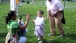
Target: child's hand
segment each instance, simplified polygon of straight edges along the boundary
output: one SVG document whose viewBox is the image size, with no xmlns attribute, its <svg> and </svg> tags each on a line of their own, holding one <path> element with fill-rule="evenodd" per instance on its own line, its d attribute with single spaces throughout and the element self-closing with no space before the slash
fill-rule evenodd
<svg viewBox="0 0 76 43">
<path fill-rule="evenodd" d="M 35 20 L 31 20 L 34 22 L 35 22 Z"/>
<path fill-rule="evenodd" d="M 36 22 L 35 21 L 31 19 L 32 22 Z"/>
<path fill-rule="evenodd" d="M 46 19 L 45 17 L 44 20 Z"/>
</svg>

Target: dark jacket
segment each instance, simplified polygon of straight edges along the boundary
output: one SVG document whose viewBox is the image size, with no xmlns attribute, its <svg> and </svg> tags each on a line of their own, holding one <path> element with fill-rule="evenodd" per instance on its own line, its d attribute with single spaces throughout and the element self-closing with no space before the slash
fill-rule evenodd
<svg viewBox="0 0 76 43">
<path fill-rule="evenodd" d="M 64 24 L 65 24 L 65 20 L 64 13 L 64 9 L 63 11 L 59 11 L 63 14 L 63 18 L 61 22 Z"/>
</svg>

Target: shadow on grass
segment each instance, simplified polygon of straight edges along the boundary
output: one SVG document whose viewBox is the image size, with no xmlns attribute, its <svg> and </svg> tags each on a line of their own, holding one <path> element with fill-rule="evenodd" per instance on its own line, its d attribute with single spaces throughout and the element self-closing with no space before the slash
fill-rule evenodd
<svg viewBox="0 0 76 43">
<path fill-rule="evenodd" d="M 4 43 L 4 41 L 0 41 L 0 43 Z"/>
<path fill-rule="evenodd" d="M 76 34 L 74 33 L 68 33 L 64 36 L 71 39 L 73 40 L 76 40 Z"/>
<path fill-rule="evenodd" d="M 64 43 L 62 41 L 56 40 L 49 40 L 48 43 Z"/>
<path fill-rule="evenodd" d="M 6 34 L 8 33 L 0 32 L 0 37 L 3 38 L 1 37 L 6 37 Z"/>
<path fill-rule="evenodd" d="M 39 42 L 36 36 L 33 34 L 29 35 L 31 34 L 28 34 L 26 35 L 27 41 L 26 43 L 38 43 Z M 48 43 L 46 39 L 44 39 L 43 43 Z"/>
<path fill-rule="evenodd" d="M 37 38 L 36 40 L 37 36 L 36 38 L 32 33 L 31 36 L 28 32 L 26 35 L 27 40 L 26 43 L 37 43 Z"/>
<path fill-rule="evenodd" d="M 48 43 L 48 41 L 44 39 L 43 43 Z"/>
<path fill-rule="evenodd" d="M 4 43 L 5 42 L 5 38 L 7 33 L 1 32 L 0 33 L 0 43 Z"/>
</svg>

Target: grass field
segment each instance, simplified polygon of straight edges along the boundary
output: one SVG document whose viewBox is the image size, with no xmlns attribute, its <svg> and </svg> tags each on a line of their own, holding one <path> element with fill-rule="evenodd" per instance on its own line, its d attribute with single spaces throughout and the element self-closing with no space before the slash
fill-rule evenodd
<svg viewBox="0 0 76 43">
<path fill-rule="evenodd" d="M 65 12 L 64 11 L 65 14 L 66 24 L 64 25 L 63 26 L 65 33 L 65 37 L 61 38 L 59 37 L 59 33 L 57 28 L 56 27 L 56 31 L 58 35 L 49 37 L 48 34 L 50 33 L 49 29 L 50 31 L 49 26 L 49 21 L 47 20 L 45 20 L 45 34 L 44 38 L 45 42 L 43 43 L 76 43 L 76 18 L 75 20 L 76 16 L 76 2 L 66 2 L 66 6 L 64 10 Z M 42 10 L 45 12 L 44 15 L 45 18 L 47 13 L 46 12 L 46 6 L 42 4 L 38 5 L 40 4 L 37 4 L 39 2 L 36 2 L 36 4 L 28 4 L 24 3 L 22 3 L 22 7 L 19 7 L 19 15 L 24 15 L 28 13 L 29 13 L 32 19 L 35 19 L 36 17 L 37 11 L 41 9 Z M 5 38 L 8 31 L 6 26 L 4 16 L 8 15 L 7 14 L 7 11 L 8 13 L 10 9 L 8 8 L 10 8 L 9 3 L 0 3 L 0 43 L 4 43 Z M 27 41 L 26 43 L 38 43 L 36 36 L 34 34 L 34 23 L 31 21 L 30 20 L 28 27 L 27 26 L 28 30 L 28 31 L 27 35 L 26 33 Z M 23 16 L 23 20 L 25 21 L 25 16 Z M 19 17 L 20 16 L 16 17 L 19 18 Z"/>
</svg>

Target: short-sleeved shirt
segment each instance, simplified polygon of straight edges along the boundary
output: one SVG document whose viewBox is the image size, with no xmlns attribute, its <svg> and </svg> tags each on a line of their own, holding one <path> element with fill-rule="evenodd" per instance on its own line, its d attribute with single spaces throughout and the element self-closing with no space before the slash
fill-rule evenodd
<svg viewBox="0 0 76 43">
<path fill-rule="evenodd" d="M 35 25 L 44 25 L 44 18 L 43 17 L 39 18 L 41 17 L 37 17 L 35 21 L 34 19 Z"/>
<path fill-rule="evenodd" d="M 8 24 L 7 23 L 7 28 L 8 30 L 12 29 L 12 35 L 14 35 L 14 34 L 18 28 L 19 25 L 18 22 L 17 22 L 14 20 L 10 20 Z"/>
<path fill-rule="evenodd" d="M 63 11 L 61 10 L 63 10 L 63 6 L 61 2 L 58 0 L 52 0 L 50 3 L 48 0 L 46 1 L 47 11 L 50 10 L 52 14 L 56 12 L 57 12 L 57 10 Z"/>
</svg>

